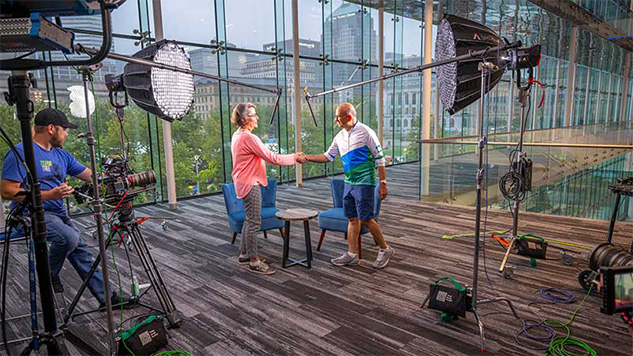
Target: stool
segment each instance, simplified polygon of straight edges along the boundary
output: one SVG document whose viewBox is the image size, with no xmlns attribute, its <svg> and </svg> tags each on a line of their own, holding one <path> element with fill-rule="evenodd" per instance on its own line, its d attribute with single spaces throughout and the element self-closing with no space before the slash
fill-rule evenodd
<svg viewBox="0 0 633 356">
<path fill-rule="evenodd" d="M 285 230 L 283 248 L 282 267 L 285 268 L 295 265 L 301 265 L 307 268 L 311 268 L 311 262 L 313 258 L 312 253 L 309 224 L 309 220 L 318 216 L 318 211 L 307 209 L 297 208 L 299 209 L 288 209 L 279 211 L 274 215 L 285 222 Z M 288 258 L 289 252 L 290 230 L 290 221 L 303 221 L 304 225 L 304 233 L 306 248 L 306 258 L 301 260 L 296 260 Z"/>
</svg>

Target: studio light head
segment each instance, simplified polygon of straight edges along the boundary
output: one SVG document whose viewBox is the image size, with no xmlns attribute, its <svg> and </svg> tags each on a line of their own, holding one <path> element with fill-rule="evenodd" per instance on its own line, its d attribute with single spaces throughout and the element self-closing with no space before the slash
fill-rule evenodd
<svg viewBox="0 0 633 356">
<path fill-rule="evenodd" d="M 508 57 L 503 59 L 507 63 L 506 68 L 510 70 L 527 69 L 532 69 L 540 64 L 541 54 L 541 45 L 539 44 L 531 47 L 508 50 Z"/>
<path fill-rule="evenodd" d="M 115 99 L 118 92 L 126 92 L 138 106 L 162 119 L 169 121 L 180 120 L 188 113 L 193 102 L 194 85 L 192 74 L 177 72 L 172 70 L 154 67 L 142 63 L 130 62 L 124 68 L 124 74 L 117 76 L 107 75 L 105 79 L 110 95 L 111 104 L 116 107 L 122 106 Z M 191 71 L 190 61 L 183 49 L 178 46 L 175 42 L 163 40 L 149 46 L 134 54 L 132 58 L 137 58 L 184 69 Z M 127 97 L 123 105 L 127 104 Z"/>
<path fill-rule="evenodd" d="M 125 91 L 125 88 L 123 84 L 123 79 L 122 75 L 117 75 L 107 74 L 104 78 L 106 86 L 109 92 L 120 92 Z"/>
<path fill-rule="evenodd" d="M 537 45 L 527 48 L 514 48 L 522 46 L 520 42 L 512 44 L 501 38 L 492 30 L 473 21 L 451 15 L 445 15 L 438 29 L 435 53 L 436 61 L 446 60 L 484 50 L 484 54 L 437 67 L 437 76 L 440 98 L 445 109 L 452 115 L 471 104 L 481 97 L 481 70 L 478 65 L 484 61 L 492 64 L 494 68 L 489 73 L 489 82 L 486 88 L 486 93 L 496 86 L 500 80 L 505 70 L 530 69 L 539 64 L 541 46 Z"/>
</svg>

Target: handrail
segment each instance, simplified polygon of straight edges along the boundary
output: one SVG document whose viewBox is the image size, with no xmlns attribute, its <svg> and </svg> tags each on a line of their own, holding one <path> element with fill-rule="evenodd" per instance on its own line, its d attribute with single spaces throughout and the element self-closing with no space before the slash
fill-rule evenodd
<svg viewBox="0 0 633 356">
<path fill-rule="evenodd" d="M 592 148 L 615 149 L 633 149 L 633 145 L 598 144 L 587 144 L 565 143 L 523 143 L 523 146 L 550 147 L 580 148 Z M 432 144 L 445 144 L 468 145 L 478 145 L 480 141 L 459 141 L 445 140 L 432 139 L 428 140 L 418 140 L 419 143 Z M 486 145 L 495 146 L 517 146 L 519 142 L 486 142 Z"/>
<path fill-rule="evenodd" d="M 602 126 L 614 124 L 621 125 L 630 121 L 626 120 L 622 120 L 620 121 L 614 121 L 605 123 L 601 123 L 580 125 L 568 126 L 564 126 L 549 128 L 542 128 L 538 129 L 526 130 L 525 133 L 532 133 L 546 131 L 554 130 L 573 129 L 579 129 L 592 127 L 597 126 Z M 444 137 L 440 138 L 432 139 L 426 139 L 424 143 L 433 143 L 430 141 L 439 141 L 461 139 L 474 138 L 478 138 L 478 135 L 468 135 L 466 136 Z M 488 137 L 501 136 L 506 135 L 519 134 L 521 131 L 507 131 L 509 132 L 491 133 L 486 136 Z M 420 142 L 421 140 L 417 141 Z"/>
</svg>

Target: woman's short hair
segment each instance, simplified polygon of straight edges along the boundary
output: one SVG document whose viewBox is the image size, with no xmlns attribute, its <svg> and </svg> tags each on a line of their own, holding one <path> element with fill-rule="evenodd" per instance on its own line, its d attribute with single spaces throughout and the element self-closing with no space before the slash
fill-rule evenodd
<svg viewBox="0 0 633 356">
<path fill-rule="evenodd" d="M 249 102 L 247 103 L 238 103 L 234 108 L 230 120 L 234 126 L 241 127 L 248 123 L 248 110 L 251 108 L 255 108 L 255 104 Z"/>
</svg>

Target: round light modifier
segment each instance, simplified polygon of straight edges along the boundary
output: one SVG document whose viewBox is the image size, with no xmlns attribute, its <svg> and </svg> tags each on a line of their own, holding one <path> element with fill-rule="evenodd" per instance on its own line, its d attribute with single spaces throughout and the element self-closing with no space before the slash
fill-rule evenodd
<svg viewBox="0 0 633 356">
<path fill-rule="evenodd" d="M 193 102 L 194 86 L 193 75 L 159 68 L 152 68 L 151 73 L 151 80 L 154 98 L 160 110 L 168 117 L 179 120 L 187 114 Z M 191 64 L 183 49 L 173 42 L 168 42 L 159 48 L 154 58 L 154 62 L 170 65 L 185 69 L 191 70 Z"/>
<path fill-rule="evenodd" d="M 437 69 L 437 79 L 439 90 L 440 98 L 445 110 L 451 109 L 454 105 L 457 89 L 457 61 L 449 64 L 439 66 Z M 436 61 L 439 61 L 456 57 L 456 44 L 450 22 L 446 19 L 443 19 L 439 27 L 437 34 L 435 53 L 436 55 Z"/>
<path fill-rule="evenodd" d="M 88 91 L 88 104 L 86 104 L 85 89 L 81 86 L 76 85 L 66 88 L 70 92 L 69 97 L 71 101 L 69 105 L 70 110 L 72 115 L 79 118 L 87 118 L 86 105 L 88 105 L 89 110 L 91 116 L 95 112 L 95 100 L 92 92 Z"/>
</svg>

